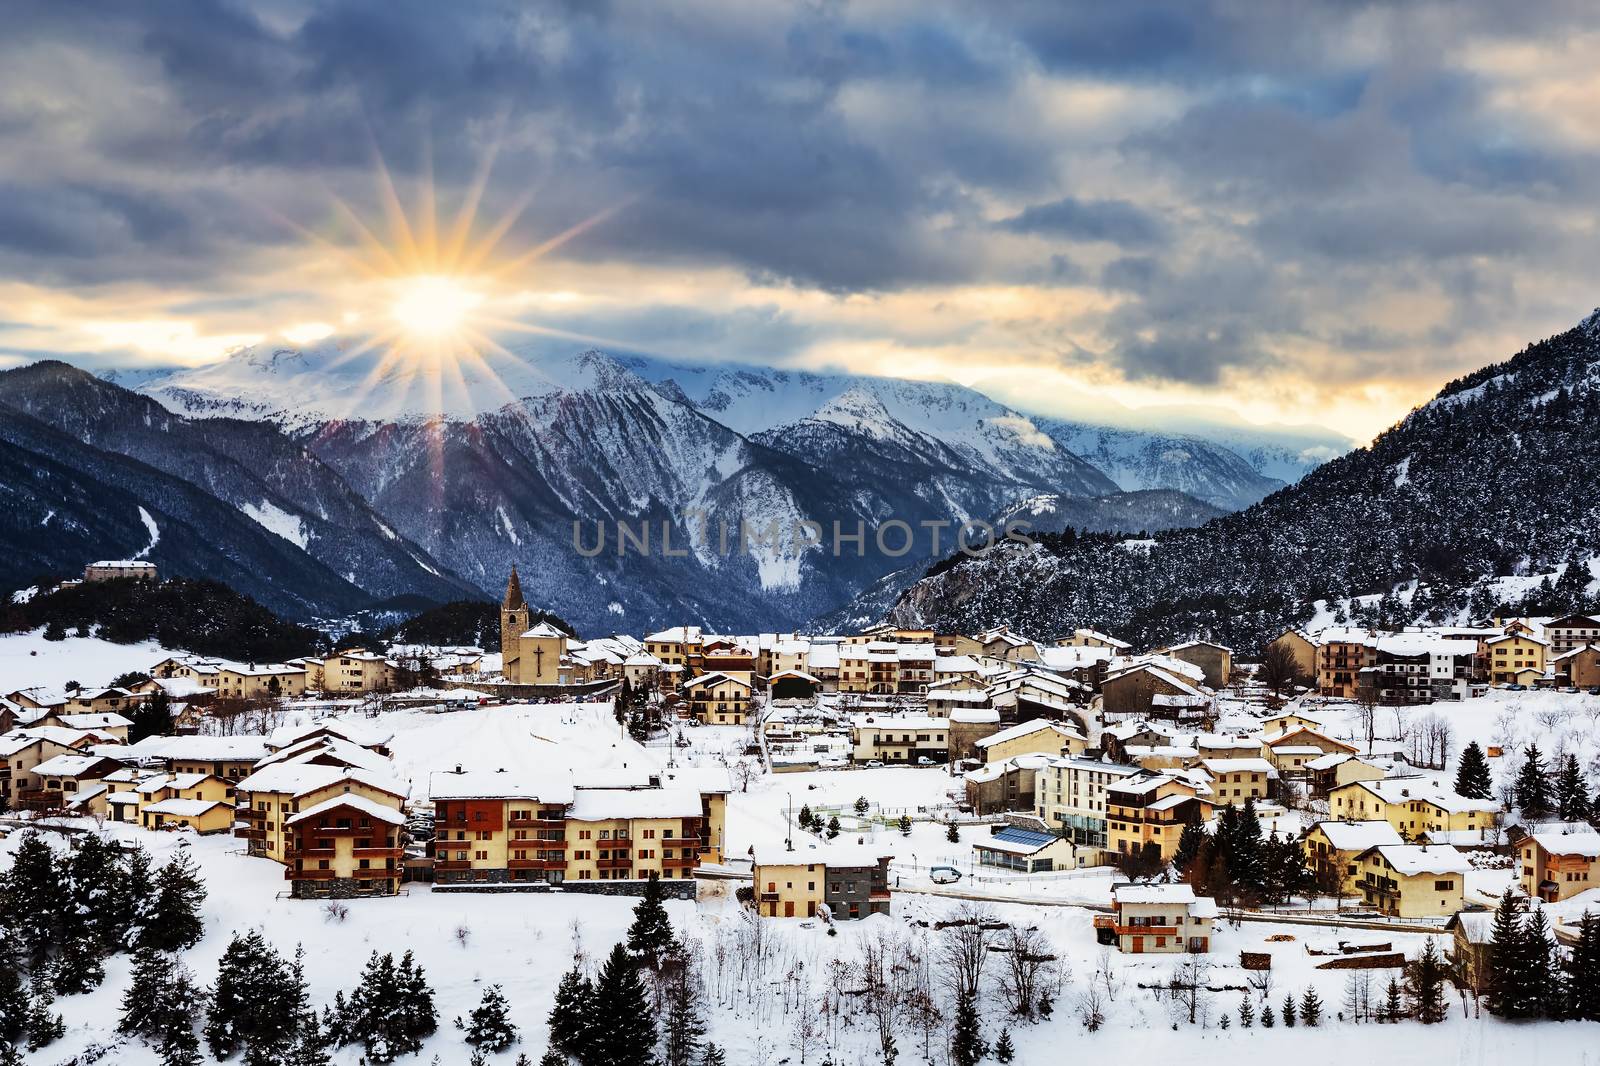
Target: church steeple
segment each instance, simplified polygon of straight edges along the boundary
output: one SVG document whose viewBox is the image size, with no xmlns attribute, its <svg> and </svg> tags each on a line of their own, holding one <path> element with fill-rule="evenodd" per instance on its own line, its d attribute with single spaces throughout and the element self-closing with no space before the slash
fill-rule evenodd
<svg viewBox="0 0 1600 1066">
<path fill-rule="evenodd" d="M 503 608 L 508 610 L 525 608 L 526 604 L 521 587 L 518 573 L 514 564 L 510 574 L 503 604 Z"/>
</svg>

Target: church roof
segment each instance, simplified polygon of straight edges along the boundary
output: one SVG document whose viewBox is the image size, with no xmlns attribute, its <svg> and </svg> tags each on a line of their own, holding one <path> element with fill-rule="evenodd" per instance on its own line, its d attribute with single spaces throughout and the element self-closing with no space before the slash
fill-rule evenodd
<svg viewBox="0 0 1600 1066">
<path fill-rule="evenodd" d="M 503 604 L 504 609 L 517 609 L 526 607 L 526 602 L 521 588 L 519 576 L 514 564 L 510 574 Z"/>
</svg>

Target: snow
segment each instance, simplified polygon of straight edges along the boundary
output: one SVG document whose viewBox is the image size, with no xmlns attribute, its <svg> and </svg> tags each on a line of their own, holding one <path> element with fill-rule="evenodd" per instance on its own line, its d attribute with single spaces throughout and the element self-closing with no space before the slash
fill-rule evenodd
<svg viewBox="0 0 1600 1066">
<path fill-rule="evenodd" d="M 309 534 L 302 519 L 284 510 L 269 500 L 263 500 L 257 504 L 241 504 L 238 509 L 264 528 L 302 549 L 306 549 L 309 543 Z"/>
<path fill-rule="evenodd" d="M 141 504 L 137 509 L 140 518 L 150 537 L 148 544 L 139 552 L 134 555 L 134 559 L 144 559 L 152 549 L 156 547 L 160 540 L 160 531 L 154 519 Z"/>
<path fill-rule="evenodd" d="M 340 808 L 350 807 L 387 824 L 398 825 L 404 823 L 404 815 L 389 807 L 377 803 L 359 795 L 350 794 L 333 797 L 295 814 L 285 820 L 285 825 L 292 825 L 311 819 Z"/>
<path fill-rule="evenodd" d="M 61 641 L 46 641 L 42 628 L 31 632 L 0 634 L 0 694 L 36 686 L 60 691 L 69 681 L 77 681 L 87 687 L 103 686 L 124 673 L 145 671 L 158 662 L 177 653 L 154 642 L 119 644 L 92 637 L 69 636 Z"/>
</svg>

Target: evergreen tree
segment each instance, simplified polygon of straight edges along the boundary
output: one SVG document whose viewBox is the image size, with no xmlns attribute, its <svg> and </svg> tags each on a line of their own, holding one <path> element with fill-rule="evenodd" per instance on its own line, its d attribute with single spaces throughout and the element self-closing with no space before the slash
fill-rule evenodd
<svg viewBox="0 0 1600 1066">
<path fill-rule="evenodd" d="M 500 985 L 494 984 L 485 989 L 479 1005 L 470 1012 L 467 1021 L 458 1017 L 455 1021 L 456 1027 L 465 1033 L 464 1039 L 467 1044 L 491 1052 L 499 1052 L 508 1048 L 518 1040 L 517 1027 L 510 1021 L 509 1006 Z"/>
<path fill-rule="evenodd" d="M 1530 744 L 1515 784 L 1515 799 L 1524 819 L 1535 819 L 1547 816 L 1552 808 L 1550 784 L 1547 778 L 1542 756 L 1536 744 Z"/>
<path fill-rule="evenodd" d="M 362 1042 L 369 1062 L 388 1063 L 403 1055 L 414 1054 L 421 1049 L 422 1041 L 438 1029 L 432 990 L 410 951 L 405 952 L 397 966 L 392 953 L 379 954 L 375 950 L 369 958 L 360 983 L 347 999 L 336 999 L 332 1030 L 338 1043 Z"/>
<path fill-rule="evenodd" d="M 613 948 L 594 982 L 594 1005 L 596 1017 L 605 1020 L 593 1033 L 589 1041 L 589 1057 L 583 1061 L 594 1066 L 655 1066 L 656 1033 L 646 989 L 636 963 L 621 943 Z"/>
<path fill-rule="evenodd" d="M 120 950 L 123 945 L 115 905 L 118 882 L 124 872 L 118 849 L 109 839 L 91 831 L 74 837 L 63 867 L 67 882 L 67 908 L 63 918 L 64 950 L 81 957 L 91 955 L 97 960 Z M 72 991 L 84 991 L 99 983 L 81 984 L 86 979 L 74 977 L 67 983 L 80 985 Z M 58 982 L 58 993 L 64 991 Z"/>
<path fill-rule="evenodd" d="M 565 1056 L 583 1061 L 587 1058 L 595 1017 L 594 990 L 591 981 L 575 966 L 563 976 L 557 988 L 553 1006 L 548 1018 L 548 1025 L 551 1048 Z"/>
<path fill-rule="evenodd" d="M 226 1058 L 243 1049 L 246 1066 L 265 1066 L 283 1061 L 292 1053 L 298 1038 L 303 1013 L 301 977 L 259 931 L 252 930 L 244 934 L 235 934 L 220 961 L 204 1032 L 206 1044 L 216 1058 Z"/>
<path fill-rule="evenodd" d="M 0 945 L 0 1047 L 17 1043 L 25 1032 L 29 1009 L 29 1000 L 20 969 L 7 945 Z"/>
<path fill-rule="evenodd" d="M 147 737 L 170 735 L 173 731 L 173 718 L 170 699 L 165 689 L 158 687 L 148 698 L 135 706 L 131 712 L 127 743 L 133 744 Z"/>
<path fill-rule="evenodd" d="M 726 1059 L 722 1050 L 714 1044 L 707 1043 L 700 1066 L 726 1066 Z"/>
<path fill-rule="evenodd" d="M 1567 984 L 1569 992 L 1567 1010 L 1568 1017 L 1580 1020 L 1600 1021 L 1600 916 L 1586 910 L 1581 924 L 1579 937 L 1570 957 Z"/>
<path fill-rule="evenodd" d="M 676 968 L 666 991 L 665 1015 L 663 1021 L 663 1066 L 693 1066 L 706 1028 L 697 997 L 697 985 L 686 962 Z"/>
<path fill-rule="evenodd" d="M 1483 750 L 1476 741 L 1471 741 L 1461 753 L 1454 789 L 1457 794 L 1465 798 L 1478 799 L 1487 799 L 1491 797 L 1493 787 L 1491 771 Z"/>
<path fill-rule="evenodd" d="M 1398 1022 L 1405 1014 L 1401 987 L 1397 979 L 1391 978 L 1385 992 L 1385 1002 L 1381 1010 L 1380 1020 L 1386 1022 Z"/>
<path fill-rule="evenodd" d="M 36 979 L 28 1011 L 25 1030 L 27 1048 L 30 1052 L 39 1050 L 64 1035 L 65 1027 L 62 1015 L 52 1012 L 53 996 L 46 981 Z"/>
<path fill-rule="evenodd" d="M 1297 1022 L 1296 1009 L 1296 1002 L 1292 994 L 1285 994 L 1281 1010 L 1282 1024 L 1287 1028 L 1293 1028 Z"/>
<path fill-rule="evenodd" d="M 155 877 L 153 904 L 140 940 L 141 945 L 176 952 L 193 946 L 203 937 L 204 925 L 201 910 L 207 890 L 187 849 L 180 848 L 175 856 L 164 865 Z"/>
<path fill-rule="evenodd" d="M 951 843 L 960 843 L 960 838 L 959 831 L 955 821 L 948 822 L 946 837 L 947 841 Z"/>
<path fill-rule="evenodd" d="M 809 830 L 813 822 L 813 814 L 808 804 L 804 804 L 798 816 L 798 824 L 803 829 Z"/>
<path fill-rule="evenodd" d="M 149 924 L 155 893 L 152 866 L 149 854 L 142 846 L 136 845 L 125 853 L 118 876 L 113 879 L 111 899 L 108 904 L 111 915 L 110 921 L 119 938 L 118 950 L 136 949 L 143 937 L 144 927 Z"/>
<path fill-rule="evenodd" d="M 1303 994 L 1300 1005 L 1300 1017 L 1304 1025 L 1308 1027 L 1315 1027 L 1319 1025 L 1323 1011 L 1323 1007 L 1314 987 L 1308 987 Z"/>
<path fill-rule="evenodd" d="M 1566 993 L 1563 980 L 1564 975 L 1559 953 L 1550 932 L 1545 909 L 1537 906 L 1531 912 L 1526 923 L 1524 936 L 1528 982 L 1528 1017 L 1558 1019 L 1564 1017 Z"/>
<path fill-rule="evenodd" d="M 1172 863 L 1175 868 L 1183 879 L 1192 883 L 1194 879 L 1196 861 L 1200 856 L 1204 842 L 1209 838 L 1197 814 L 1193 814 L 1186 823 L 1181 833 Z"/>
<path fill-rule="evenodd" d="M 837 838 L 842 830 L 837 816 L 831 816 L 828 822 L 826 834 L 827 839 L 831 840 Z"/>
<path fill-rule="evenodd" d="M 61 953 L 49 970 L 54 992 L 59 995 L 74 995 L 86 993 L 99 986 L 105 976 L 100 946 L 86 930 L 79 928 L 62 945 Z"/>
<path fill-rule="evenodd" d="M 994 1054 L 997 1061 L 1002 1064 L 1008 1064 L 1012 1062 L 1015 1054 L 1015 1050 L 1010 1035 L 1009 1029 L 1004 1029 L 1000 1035 L 994 1048 Z"/>
<path fill-rule="evenodd" d="M 1485 991 L 1485 1005 L 1491 1014 L 1508 1019 L 1527 1017 L 1530 980 L 1528 970 L 1527 945 L 1519 899 L 1509 887 L 1500 898 L 1491 927 L 1491 935 L 1487 954 L 1488 970 Z"/>
<path fill-rule="evenodd" d="M 952 1066 L 976 1066 L 987 1050 L 982 1040 L 981 1027 L 974 995 L 964 993 L 958 997 L 950 1054 Z"/>
<path fill-rule="evenodd" d="M 58 866 L 55 852 L 37 830 L 28 830 L 14 852 L 10 869 L 6 871 L 0 884 L 0 913 L 11 936 L 21 948 L 23 959 L 31 973 L 45 966 L 58 942 L 61 930 L 61 916 L 68 902 L 66 880 Z"/>
<path fill-rule="evenodd" d="M 658 874 L 651 872 L 647 881 L 643 896 L 634 909 L 634 919 L 627 936 L 627 946 L 639 962 L 652 970 L 659 969 L 661 961 L 677 945 L 671 922 L 664 905 L 664 897 Z"/>
<path fill-rule="evenodd" d="M 1276 1021 L 1276 1017 L 1270 1003 L 1264 1003 L 1260 1015 L 1260 1021 L 1261 1027 L 1267 1029 L 1274 1028 Z"/>
<path fill-rule="evenodd" d="M 180 1026 L 173 1026 L 163 1033 L 159 1049 L 162 1066 L 202 1066 L 203 1060 L 200 1054 L 200 1045 L 192 1027 L 186 1023 Z"/>
<path fill-rule="evenodd" d="M 1556 784 L 1556 802 L 1559 818 L 1565 821 L 1586 821 L 1590 817 L 1589 802 L 1585 782 L 1575 754 L 1568 754 L 1562 765 Z"/>
<path fill-rule="evenodd" d="M 1246 1029 L 1251 1028 L 1254 1022 L 1255 1014 L 1251 999 L 1247 993 L 1241 1001 L 1238 1013 L 1241 1027 Z"/>
<path fill-rule="evenodd" d="M 122 1014 L 117 1029 L 122 1034 L 158 1039 L 168 1026 L 174 1013 L 181 1015 L 187 1024 L 192 1008 L 191 1003 L 197 992 L 186 970 L 180 975 L 178 964 L 170 955 L 146 947 L 135 952 L 132 961 L 129 985 L 121 1001 Z M 183 997 L 174 1000 L 180 992 Z"/>
<path fill-rule="evenodd" d="M 857 815 L 864 816 L 868 813 L 870 806 L 869 802 L 864 795 L 858 797 L 854 804 L 853 808 Z"/>
<path fill-rule="evenodd" d="M 1425 941 L 1422 953 L 1406 967 L 1406 994 L 1410 1014 L 1423 1024 L 1435 1024 L 1444 1020 L 1447 1010 L 1444 985 L 1449 973 L 1431 938 Z"/>
<path fill-rule="evenodd" d="M 288 1061 L 288 1066 L 329 1066 L 330 1061 L 329 1048 L 331 1042 L 320 1021 L 317 1012 L 308 1009 L 300 1023 L 292 1056 Z"/>
<path fill-rule="evenodd" d="M 909 836 L 912 830 L 912 822 L 908 814 L 902 814 L 898 821 L 898 829 L 902 836 Z"/>
</svg>

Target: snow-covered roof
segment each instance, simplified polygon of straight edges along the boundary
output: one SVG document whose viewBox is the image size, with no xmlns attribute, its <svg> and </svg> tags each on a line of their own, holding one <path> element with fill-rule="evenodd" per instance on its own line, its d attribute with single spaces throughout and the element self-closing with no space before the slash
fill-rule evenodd
<svg viewBox="0 0 1600 1066">
<path fill-rule="evenodd" d="M 86 712 L 84 713 L 58 714 L 57 718 L 63 727 L 81 730 L 95 730 L 127 727 L 132 724 L 131 720 L 120 714 L 113 712 Z"/>
<path fill-rule="evenodd" d="M 1367 850 L 1377 852 L 1396 872 L 1408 877 L 1422 874 L 1464 874 L 1470 871 L 1470 864 L 1466 856 L 1453 847 L 1446 845 L 1389 844 L 1376 846 Z"/>
<path fill-rule="evenodd" d="M 688 788 L 601 789 L 578 789 L 567 817 L 580 821 L 597 821 L 615 819 L 696 818 L 702 815 L 701 792 Z"/>
<path fill-rule="evenodd" d="M 44 761 L 33 767 L 32 773 L 45 777 L 75 777 L 105 762 L 104 757 L 96 755 L 70 754 L 63 754 Z"/>
<path fill-rule="evenodd" d="M 1332 846 L 1339 851 L 1351 851 L 1359 853 L 1376 846 L 1403 843 L 1402 838 L 1389 822 L 1382 820 L 1363 821 L 1323 821 L 1316 824 L 1313 828 L 1322 832 Z"/>
<path fill-rule="evenodd" d="M 974 741 L 976 747 L 985 748 L 1017 740 L 1045 732 L 1052 731 L 1064 739 L 1083 740 L 1083 736 L 1077 729 L 1062 723 L 1038 719 L 1021 723 Z"/>
<path fill-rule="evenodd" d="M 258 770 L 237 783 L 236 790 L 247 793 L 284 793 L 299 796 L 349 780 L 402 797 L 406 794 L 405 785 L 393 777 L 361 769 L 300 763 L 280 763 Z"/>
<path fill-rule="evenodd" d="M 145 805 L 141 809 L 141 813 L 154 813 L 165 814 L 181 817 L 200 817 L 216 807 L 226 807 L 227 805 L 219 801 L 212 801 L 171 798 Z"/>
<path fill-rule="evenodd" d="M 1001 718 L 998 709 L 983 707 L 957 707 L 950 710 L 949 719 L 952 723 L 975 724 L 997 724 Z"/>
<path fill-rule="evenodd" d="M 856 724 L 856 728 L 876 730 L 903 729 L 922 729 L 935 730 L 948 728 L 949 719 L 944 717 L 906 715 L 904 716 L 886 716 L 864 720 Z"/>
<path fill-rule="evenodd" d="M 294 825 L 342 807 L 352 808 L 388 824 L 402 824 L 405 819 L 404 814 L 400 811 L 359 795 L 345 794 L 320 802 L 305 810 L 297 813 L 285 820 L 285 825 Z"/>
<path fill-rule="evenodd" d="M 1573 855 L 1591 859 L 1600 857 L 1600 832 L 1592 832 L 1585 833 L 1535 832 L 1532 837 L 1539 847 L 1550 853 L 1558 855 Z"/>
<path fill-rule="evenodd" d="M 522 767 L 514 770 L 496 769 L 492 770 L 434 771 L 429 778 L 429 798 L 435 802 L 466 800 L 521 799 L 561 805 L 571 804 L 574 796 L 573 773 L 565 767 Z"/>
<path fill-rule="evenodd" d="M 199 762 L 209 761 L 218 762 L 258 761 L 268 753 L 267 737 L 254 735 L 215 736 L 193 735 L 174 736 L 150 736 L 124 748 L 118 757 L 142 758 L 146 757 Z"/>
<path fill-rule="evenodd" d="M 1272 774 L 1276 772 L 1270 762 L 1261 758 L 1224 758 L 1222 759 L 1205 759 L 1201 761 L 1201 766 L 1213 774 L 1248 772 L 1255 773 Z"/>
<path fill-rule="evenodd" d="M 1191 885 L 1185 884 L 1138 885 L 1125 883 L 1112 885 L 1112 894 L 1114 901 L 1120 904 L 1189 904 L 1195 902 L 1197 898 Z"/>
<path fill-rule="evenodd" d="M 1129 643 L 1094 630 L 1085 628 L 1074 629 L 1073 635 L 1075 638 L 1092 640 L 1106 644 L 1114 648 L 1127 649 L 1131 647 Z"/>
<path fill-rule="evenodd" d="M 1171 645 L 1166 648 L 1168 653 L 1194 648 L 1203 647 L 1212 648 L 1232 654 L 1233 648 L 1211 641 L 1197 639 Z"/>
<path fill-rule="evenodd" d="M 753 860 L 757 866 L 802 865 L 818 864 L 839 869 L 877 867 L 882 858 L 893 858 L 893 852 L 885 846 L 869 844 L 838 843 L 808 846 L 797 844 L 795 850 L 789 851 L 780 843 L 757 846 Z"/>
</svg>

